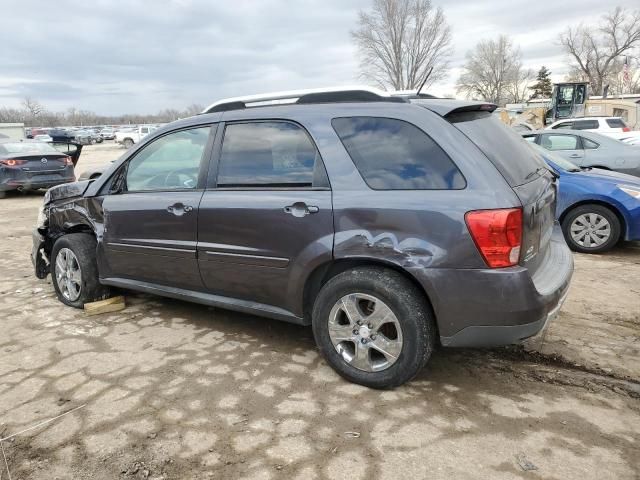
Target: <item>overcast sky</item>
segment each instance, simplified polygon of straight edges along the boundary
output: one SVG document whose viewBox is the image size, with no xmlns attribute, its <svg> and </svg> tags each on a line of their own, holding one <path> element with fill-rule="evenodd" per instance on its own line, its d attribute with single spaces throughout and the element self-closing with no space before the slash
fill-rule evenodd
<svg viewBox="0 0 640 480">
<path fill-rule="evenodd" d="M 348 34 L 354 28 L 358 10 L 369 7 L 371 0 L 146 0 L 57 0 L 53 1 L 3 0 L 0 9 L 0 106 L 17 106 L 26 95 L 38 100 L 51 110 L 60 111 L 73 106 L 103 114 L 136 113 L 154 113 L 164 108 L 182 108 L 193 103 L 206 105 L 219 98 L 272 91 L 359 83 L 357 53 Z M 504 33 L 510 35 L 521 48 L 525 65 L 536 70 L 544 64 L 552 70 L 555 80 L 561 80 L 567 68 L 557 41 L 558 33 L 571 23 L 594 22 L 614 4 L 600 0 L 473 0 L 434 0 L 434 5 L 441 5 L 453 30 L 454 54 L 449 78 L 430 89 L 435 94 L 452 93 L 466 52 L 480 40 Z M 630 8 L 638 6 L 638 0 L 618 0 L 616 4 Z"/>
</svg>

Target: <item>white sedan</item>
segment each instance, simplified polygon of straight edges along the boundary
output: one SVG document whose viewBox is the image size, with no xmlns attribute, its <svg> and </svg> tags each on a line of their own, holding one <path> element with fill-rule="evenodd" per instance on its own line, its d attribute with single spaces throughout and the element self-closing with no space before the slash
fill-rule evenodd
<svg viewBox="0 0 640 480">
<path fill-rule="evenodd" d="M 562 129 L 581 130 L 594 132 L 628 143 L 636 145 L 640 143 L 640 132 L 632 130 L 621 117 L 582 117 L 580 118 L 574 118 L 558 120 L 545 127 L 545 129 L 554 130 Z"/>
<path fill-rule="evenodd" d="M 46 142 L 51 142 L 53 141 L 52 137 L 47 134 L 37 134 L 39 135 L 35 135 L 33 139 L 37 141 Z"/>
</svg>

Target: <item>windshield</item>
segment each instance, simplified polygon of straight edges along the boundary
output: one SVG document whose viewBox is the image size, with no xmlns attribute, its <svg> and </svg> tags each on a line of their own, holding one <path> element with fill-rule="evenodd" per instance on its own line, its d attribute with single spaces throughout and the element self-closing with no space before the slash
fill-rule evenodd
<svg viewBox="0 0 640 480">
<path fill-rule="evenodd" d="M 4 143 L 0 144 L 0 154 L 46 154 L 57 153 L 57 151 L 47 143 L 33 142 L 17 142 L 15 143 Z"/>
<path fill-rule="evenodd" d="M 563 170 L 571 172 L 575 172 L 580 171 L 580 168 L 571 162 L 559 155 L 540 146 L 536 144 L 530 144 L 531 147 L 544 158 L 548 159 L 552 162 L 557 166 Z"/>
</svg>

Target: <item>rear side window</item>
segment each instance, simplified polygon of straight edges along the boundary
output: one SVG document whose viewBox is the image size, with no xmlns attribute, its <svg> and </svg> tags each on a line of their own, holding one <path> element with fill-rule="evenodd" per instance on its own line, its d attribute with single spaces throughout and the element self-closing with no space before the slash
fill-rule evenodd
<svg viewBox="0 0 640 480">
<path fill-rule="evenodd" d="M 369 187 L 376 190 L 426 190 L 463 189 L 466 185 L 464 178 L 457 167 L 440 146 L 421 130 L 408 122 L 394 119 L 375 117 L 348 117 L 332 119 L 333 127 L 363 178 Z"/>
<path fill-rule="evenodd" d="M 277 121 L 228 124 L 225 129 L 217 183 L 217 187 L 289 187 L 293 188 L 321 186 L 324 170 L 317 149 L 305 131 L 299 126 L 293 123 Z"/>
<path fill-rule="evenodd" d="M 610 128 L 623 128 L 627 127 L 627 126 L 623 120 L 619 118 L 613 118 L 609 119 L 605 119 L 607 124 Z"/>
<path fill-rule="evenodd" d="M 578 137 L 573 135 L 547 134 L 543 135 L 542 134 L 541 145 L 542 146 L 547 149 L 552 151 L 565 150 L 575 150 L 579 149 Z"/>
<path fill-rule="evenodd" d="M 598 129 L 599 125 L 598 120 L 580 120 L 578 121 L 574 121 L 573 125 L 573 129 L 580 130 L 585 130 Z"/>
<path fill-rule="evenodd" d="M 485 155 L 493 164 L 512 187 L 524 184 L 537 178 L 534 173 L 541 168 L 546 168 L 541 157 L 528 146 L 526 141 L 512 129 L 499 120 L 497 116 L 485 111 L 469 111 L 465 112 L 455 112 L 447 115 L 446 119 L 467 136 Z"/>
<path fill-rule="evenodd" d="M 586 149 L 597 149 L 599 146 L 599 144 L 584 137 L 582 137 L 583 148 Z"/>
</svg>

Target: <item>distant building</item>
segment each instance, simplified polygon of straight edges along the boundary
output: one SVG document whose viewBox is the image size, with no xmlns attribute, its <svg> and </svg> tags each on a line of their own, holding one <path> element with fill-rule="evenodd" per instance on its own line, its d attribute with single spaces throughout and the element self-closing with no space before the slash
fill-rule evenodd
<svg viewBox="0 0 640 480">
<path fill-rule="evenodd" d="M 25 138 L 25 130 L 24 123 L 0 123 L 0 139 L 4 138 L 8 138 L 17 140 L 21 140 Z"/>
</svg>

